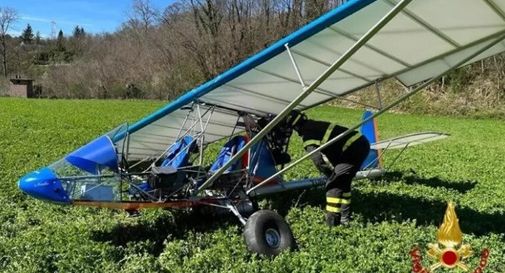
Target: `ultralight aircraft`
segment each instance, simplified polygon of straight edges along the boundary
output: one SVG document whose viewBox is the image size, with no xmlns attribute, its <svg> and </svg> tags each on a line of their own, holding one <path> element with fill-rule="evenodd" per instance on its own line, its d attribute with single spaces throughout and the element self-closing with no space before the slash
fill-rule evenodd
<svg viewBox="0 0 505 273">
<path fill-rule="evenodd" d="M 33 197 L 62 204 L 111 208 L 133 211 L 145 208 L 174 208 L 178 209 L 208 207 L 230 211 L 245 225 L 244 238 L 249 249 L 260 254 L 275 255 L 285 249 L 293 248 L 295 244 L 290 228 L 281 216 L 270 210 L 258 210 L 255 200 L 264 195 L 323 186 L 326 177 L 314 177 L 286 182 L 282 175 L 316 152 L 341 139 L 354 130 L 360 129 L 371 142 L 371 153 L 356 178 L 377 177 L 385 172 L 380 160 L 387 149 L 402 149 L 448 136 L 434 132 L 413 134 L 384 141 L 378 141 L 375 118 L 410 97 L 453 70 L 505 51 L 505 0 L 352 0 L 329 12 L 209 81 L 189 91 L 155 112 L 132 124 L 124 124 L 70 153 L 57 162 L 30 173 L 20 179 L 18 188 Z M 409 90 L 388 105 L 367 105 L 372 111 L 367 111 L 360 122 L 312 152 L 292 161 L 287 151 L 292 129 L 286 118 L 294 110 L 306 110 L 387 80 L 395 79 Z M 225 142 L 214 162 L 204 162 L 208 145 L 219 141 Z M 376 89 L 378 98 L 384 90 Z"/>
</svg>

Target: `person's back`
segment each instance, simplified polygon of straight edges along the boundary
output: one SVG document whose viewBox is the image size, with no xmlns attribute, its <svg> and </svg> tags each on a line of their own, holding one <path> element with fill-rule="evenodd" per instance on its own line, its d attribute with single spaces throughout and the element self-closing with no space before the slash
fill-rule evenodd
<svg viewBox="0 0 505 273">
<path fill-rule="evenodd" d="M 351 182 L 369 153 L 370 145 L 366 138 L 362 136 L 357 132 L 351 132 L 351 133 L 320 151 L 313 154 L 311 158 L 318 169 L 329 178 L 326 184 L 326 199 L 327 203 L 326 208 L 327 213 L 326 220 L 329 226 L 334 226 L 342 223 L 347 224 L 351 219 Z M 348 130 L 348 128 L 328 122 L 308 119 L 305 114 L 298 111 L 293 111 L 287 118 L 288 122 L 291 122 L 295 131 L 302 137 L 306 152 L 310 153 L 325 143 Z"/>
</svg>

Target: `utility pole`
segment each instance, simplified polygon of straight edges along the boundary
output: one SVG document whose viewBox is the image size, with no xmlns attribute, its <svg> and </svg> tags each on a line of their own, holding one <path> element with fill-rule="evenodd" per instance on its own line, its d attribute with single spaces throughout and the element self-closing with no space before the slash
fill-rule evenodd
<svg viewBox="0 0 505 273">
<path fill-rule="evenodd" d="M 55 39 L 56 37 L 57 26 L 55 21 L 53 19 L 51 22 L 51 39 Z"/>
</svg>

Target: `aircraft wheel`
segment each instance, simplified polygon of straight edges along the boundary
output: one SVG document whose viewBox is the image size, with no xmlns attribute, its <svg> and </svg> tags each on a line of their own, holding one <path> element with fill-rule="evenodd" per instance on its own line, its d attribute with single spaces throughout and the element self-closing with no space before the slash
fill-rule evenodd
<svg viewBox="0 0 505 273">
<path fill-rule="evenodd" d="M 276 256 L 282 251 L 287 249 L 292 250 L 297 246 L 291 230 L 285 219 L 275 212 L 270 210 L 259 210 L 250 216 L 246 223 L 244 231 L 244 238 L 248 249 L 253 252 L 269 256 Z"/>
</svg>

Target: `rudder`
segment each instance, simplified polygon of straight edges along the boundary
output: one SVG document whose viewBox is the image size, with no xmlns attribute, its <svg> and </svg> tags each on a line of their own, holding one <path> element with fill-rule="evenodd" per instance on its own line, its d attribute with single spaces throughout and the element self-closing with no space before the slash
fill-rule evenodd
<svg viewBox="0 0 505 273">
<path fill-rule="evenodd" d="M 379 141 L 379 137 L 378 130 L 377 121 L 375 118 L 368 121 L 362 125 L 360 130 L 362 135 L 366 137 L 370 144 L 375 143 Z M 375 150 L 371 149 L 367 157 L 360 168 L 361 170 L 373 168 L 380 168 L 382 164 L 381 165 L 380 158 L 380 150 Z M 362 120 L 367 119 L 373 115 L 373 112 L 367 109 L 362 116 Z"/>
</svg>

